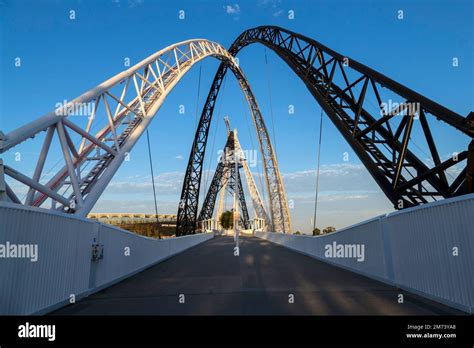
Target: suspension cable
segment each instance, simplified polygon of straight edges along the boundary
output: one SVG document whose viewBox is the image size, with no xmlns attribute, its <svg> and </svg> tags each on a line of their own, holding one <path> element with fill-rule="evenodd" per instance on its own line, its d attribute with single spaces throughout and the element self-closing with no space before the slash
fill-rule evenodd
<svg viewBox="0 0 474 348">
<path fill-rule="evenodd" d="M 159 228 L 159 223 L 158 212 L 156 194 L 154 178 L 153 166 L 152 161 L 151 149 L 149 136 L 148 127 L 146 130 L 147 141 L 148 147 L 148 151 L 150 167 L 152 181 L 153 191 L 154 202 L 156 218 L 157 230 L 158 238 L 161 239 L 161 236 Z"/>
<path fill-rule="evenodd" d="M 321 107 L 320 121 L 319 134 L 318 148 L 317 155 L 317 165 L 316 180 L 315 201 L 314 209 L 313 226 L 313 232 L 316 228 L 316 220 L 317 216 L 318 198 L 319 188 L 320 166 L 320 157 L 322 138 L 323 115 L 323 111 Z"/>
</svg>

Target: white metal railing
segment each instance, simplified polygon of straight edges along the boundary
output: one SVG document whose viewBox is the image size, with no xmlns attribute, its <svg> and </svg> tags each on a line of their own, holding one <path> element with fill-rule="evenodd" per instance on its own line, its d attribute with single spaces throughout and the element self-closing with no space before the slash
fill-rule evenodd
<svg viewBox="0 0 474 348">
<path fill-rule="evenodd" d="M 134 274 L 152 265 L 213 237 L 213 233 L 204 233 L 181 237 L 158 240 L 141 236 L 118 228 L 75 216 L 49 210 L 27 207 L 6 202 L 0 202 L 0 245 L 27 245 L 36 246 L 36 260 L 30 258 L 6 257 L 0 259 L 0 315 L 13 315 L 44 314 L 75 301 Z"/>
<path fill-rule="evenodd" d="M 256 232 L 256 236 L 268 240 L 330 263 L 387 283 L 436 301 L 470 313 L 474 313 L 474 233 L 472 226 L 472 219 L 474 211 L 474 194 L 470 194 L 390 213 L 349 227 L 336 232 L 319 236 L 292 235 L 268 232 Z M 364 256 L 362 261 L 352 257 L 335 258 L 325 253 L 334 242 L 338 245 L 364 245 Z"/>
</svg>

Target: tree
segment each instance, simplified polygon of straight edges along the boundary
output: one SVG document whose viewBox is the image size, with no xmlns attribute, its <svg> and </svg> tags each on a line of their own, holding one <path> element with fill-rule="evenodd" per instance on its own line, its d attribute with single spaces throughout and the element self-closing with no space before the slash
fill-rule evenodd
<svg viewBox="0 0 474 348">
<path fill-rule="evenodd" d="M 332 226 L 329 226 L 323 229 L 323 233 L 327 234 L 328 233 L 335 232 L 336 230 L 336 228 Z"/>
<path fill-rule="evenodd" d="M 219 218 L 219 222 L 222 227 L 223 228 L 227 230 L 233 228 L 233 212 L 228 210 L 224 212 L 223 212 Z"/>
<path fill-rule="evenodd" d="M 293 234 L 297 235 L 301 235 L 301 232 L 299 231 L 297 231 Z"/>
<path fill-rule="evenodd" d="M 321 230 L 318 228 L 316 228 L 312 231 L 313 235 L 314 236 L 319 235 L 321 234 Z"/>
</svg>

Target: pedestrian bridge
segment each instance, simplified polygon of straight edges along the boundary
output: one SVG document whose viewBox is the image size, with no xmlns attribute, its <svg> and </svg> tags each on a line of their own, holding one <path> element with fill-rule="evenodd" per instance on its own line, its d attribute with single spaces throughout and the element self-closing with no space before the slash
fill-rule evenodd
<svg viewBox="0 0 474 348">
<path fill-rule="evenodd" d="M 0 315 L 48 314 L 135 314 L 139 315 L 234 314 L 349 314 L 438 314 L 474 312 L 474 240 L 471 215 L 474 211 L 474 195 L 470 194 L 384 215 L 327 235 L 313 237 L 267 232 L 255 232 L 253 236 L 241 236 L 239 256 L 234 256 L 234 240 L 213 232 L 159 240 L 144 237 L 107 225 L 76 216 L 4 202 L 0 202 L 0 264 Z M 37 246 L 37 259 L 28 258 L 26 250 L 24 255 L 8 253 L 7 246 Z"/>
<path fill-rule="evenodd" d="M 128 314 L 297 313 L 321 314 L 410 313 L 423 311 L 407 305 L 407 297 L 470 313 L 474 312 L 474 243 L 472 218 L 474 210 L 474 114 L 460 115 L 346 55 L 340 54 L 310 37 L 274 26 L 260 26 L 242 32 L 227 50 L 219 43 L 205 39 L 192 39 L 176 43 L 162 49 L 43 116 L 9 132 L 0 132 L 0 152 L 8 160 L 21 143 L 37 138 L 31 148 L 38 148 L 37 156 L 25 168 L 20 162 L 0 159 L 0 314 L 18 315 L 51 313 L 65 307 L 61 313 L 113 313 L 111 308 L 129 304 Z M 265 121 L 249 83 L 236 57 L 240 50 L 253 44 L 264 45 L 282 59 L 306 87 L 321 109 L 320 126 L 325 114 L 343 137 L 393 206 L 401 211 L 378 217 L 327 235 L 312 237 L 286 234 L 292 231 L 291 217 L 282 178 Z M 138 141 L 145 134 L 169 94 L 193 66 L 208 58 L 220 60 L 198 122 L 183 182 L 176 219 L 176 238 L 157 240 L 144 237 L 86 218 Z M 267 201 L 260 200 L 256 185 L 250 185 L 249 190 L 256 213 L 251 237 L 242 237 L 239 256 L 234 256 L 233 241 L 215 230 L 212 219 L 217 194 L 224 182 L 232 181 L 240 206 L 246 207 L 239 171 L 240 165 L 251 174 L 238 156 L 220 161 L 204 201 L 199 207 L 204 160 L 215 104 L 228 71 L 234 75 L 248 105 L 263 164 Z M 460 141 L 450 156 L 442 161 L 434 134 L 444 135 L 453 133 Z M 242 148 L 227 122 L 229 136 L 224 149 L 237 154 Z M 79 106 L 95 105 L 87 123 L 74 116 Z M 108 298 L 114 305 L 100 307 L 99 298 Z M 249 227 L 246 208 L 241 210 L 245 229 Z M 210 295 L 200 304 L 191 300 L 201 294 Z M 154 217 L 144 215 L 125 218 L 145 221 Z M 195 234 L 198 222 L 210 232 Z M 131 305 L 130 298 L 143 298 L 142 305 Z M 151 146 L 148 146 L 151 179 L 153 175 Z M 258 231 L 265 224 L 274 232 Z M 169 304 L 160 302 L 162 296 L 169 296 Z M 429 153 L 420 148 L 419 143 L 428 145 Z M 50 162 L 54 171 L 43 172 Z M 281 300 L 293 305 L 290 310 Z M 121 216 L 110 216 L 120 222 Z"/>
</svg>

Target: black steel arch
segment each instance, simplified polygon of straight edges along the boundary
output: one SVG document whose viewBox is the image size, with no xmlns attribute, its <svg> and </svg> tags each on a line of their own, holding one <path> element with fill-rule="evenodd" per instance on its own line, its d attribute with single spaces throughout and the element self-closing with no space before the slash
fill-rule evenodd
<svg viewBox="0 0 474 348">
<path fill-rule="evenodd" d="M 253 43 L 260 43 L 271 49 L 286 62 L 305 84 L 307 88 L 354 151 L 396 209 L 400 209 L 425 203 L 431 201 L 474 192 L 474 117 L 472 111 L 466 118 L 374 70 L 346 56 L 340 54 L 312 39 L 285 29 L 273 26 L 262 26 L 243 32 L 234 42 L 228 51 L 234 56 L 244 47 Z M 428 115 L 446 123 L 460 132 L 460 136 L 471 138 L 469 148 L 444 161 L 440 157 L 428 123 Z M 414 122 L 418 118 L 428 145 L 433 165 L 430 167 L 410 150 L 412 129 Z M 206 102 L 196 134 L 196 138 L 208 133 L 214 105 Z M 227 67 L 221 63 L 209 93 L 208 101 L 216 98 Z M 389 109 L 383 105 L 380 89 L 388 90 L 397 100 L 403 100 L 396 108 Z M 450 183 L 446 175 L 447 169 L 466 161 L 462 171 Z M 203 152 L 201 157 L 193 146 L 186 174 L 193 172 L 192 166 L 203 160 Z M 178 215 L 178 234 L 189 233 L 179 221 L 185 212 L 180 208 Z M 373 101 L 379 110 L 375 113 L 369 111 L 370 93 Z M 183 191 L 196 181 L 184 180 Z M 196 220 L 197 206 L 196 211 L 191 213 L 187 218 Z M 403 116 L 398 124 L 394 127 L 394 121 L 399 115 Z M 181 195 L 184 200 L 195 198 Z"/>
<path fill-rule="evenodd" d="M 198 221 L 204 221 L 212 218 L 218 193 L 227 186 L 227 190 L 232 193 L 237 190 L 238 194 L 241 217 L 240 219 L 243 227 L 247 230 L 250 226 L 250 221 L 244 193 L 241 178 L 239 171 L 243 165 L 239 163 L 237 171 L 235 166 L 235 162 L 229 161 L 225 161 L 226 154 L 231 154 L 235 153 L 235 143 L 234 132 L 230 132 L 222 155 L 219 161 L 198 217 Z M 225 170 L 228 170 L 229 176 L 225 178 Z"/>
<path fill-rule="evenodd" d="M 200 119 L 192 147 L 185 175 L 177 217 L 177 236 L 195 234 L 197 223 L 197 215 L 202 172 L 208 135 L 217 96 L 225 75 L 229 67 L 237 79 L 249 105 L 257 135 L 258 140 L 263 159 L 264 169 L 269 200 L 272 229 L 281 232 L 291 232 L 291 225 L 285 193 L 270 138 L 256 100 L 242 71 L 227 61 L 223 59 L 212 84 L 213 88 L 208 95 Z"/>
</svg>

